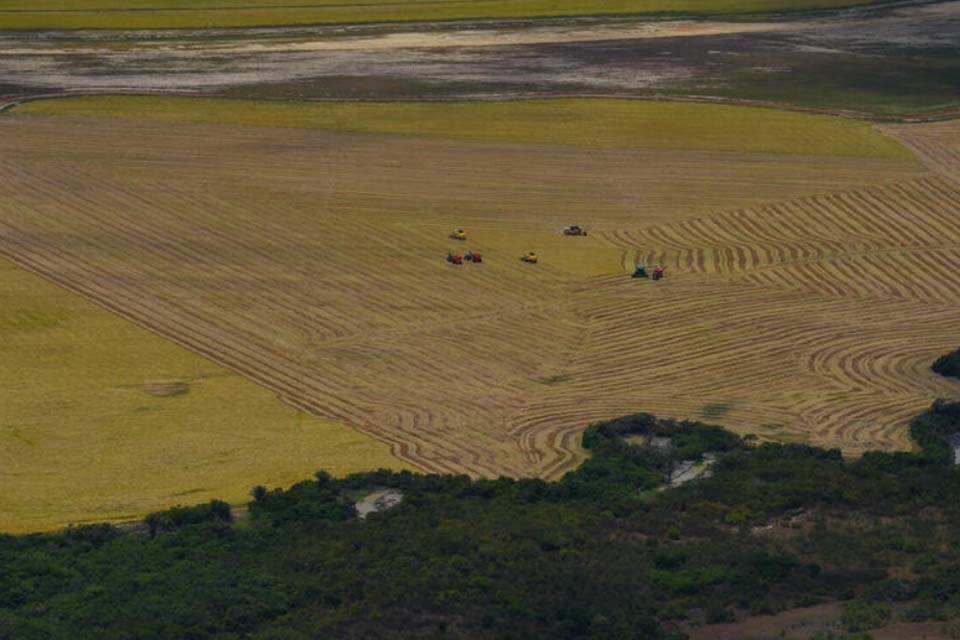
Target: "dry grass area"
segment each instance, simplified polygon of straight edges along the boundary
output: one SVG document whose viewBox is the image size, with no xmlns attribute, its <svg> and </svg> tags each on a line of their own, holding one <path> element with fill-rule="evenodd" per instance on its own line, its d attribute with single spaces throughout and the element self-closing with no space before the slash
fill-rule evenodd
<svg viewBox="0 0 960 640">
<path fill-rule="evenodd" d="M 954 346 L 960 325 L 959 220 L 951 215 L 960 187 L 913 160 L 684 150 L 619 149 L 356 133 L 13 114 L 0 119 L 0 254 L 271 389 L 302 412 L 351 425 L 390 443 L 398 456 L 430 471 L 555 476 L 578 461 L 580 431 L 591 421 L 637 411 L 712 419 L 743 433 L 838 446 L 849 452 L 907 446 L 906 418 L 958 386 L 936 378 L 927 368 L 934 357 Z M 464 226 L 485 264 L 454 267 L 444 261 L 452 226 Z M 669 279 L 657 284 L 626 277 L 637 259 L 667 263 Z M 563 238 L 558 231 L 573 221 L 590 226 L 588 238 Z M 543 257 L 537 267 L 519 263 L 519 253 L 532 249 Z"/>
<path fill-rule="evenodd" d="M 64 289 L 0 259 L 0 475 L 5 489 L 0 496 L 0 532 L 24 532 L 51 529 L 73 522 L 133 519 L 160 508 L 217 498 L 245 503 L 252 485 L 288 486 L 322 467 L 338 474 L 382 467 L 402 468 L 387 446 L 344 425 L 306 415 L 281 402 L 265 388 L 118 317 Z M 5 227 L 0 232 L 5 254 L 9 247 Z"/>
</svg>

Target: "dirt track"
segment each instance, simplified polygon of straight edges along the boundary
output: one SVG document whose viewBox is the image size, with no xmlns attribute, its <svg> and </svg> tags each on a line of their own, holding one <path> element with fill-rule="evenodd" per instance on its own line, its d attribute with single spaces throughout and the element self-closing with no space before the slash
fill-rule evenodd
<svg viewBox="0 0 960 640">
<path fill-rule="evenodd" d="M 847 452 L 906 446 L 904 421 L 936 396 L 956 390 L 926 368 L 960 330 L 956 272 L 960 227 L 948 212 L 960 193 L 950 178 L 909 162 L 690 152 L 619 151 L 353 134 L 16 116 L 0 119 L 0 254 L 264 384 L 299 408 L 355 426 L 393 445 L 396 453 L 427 470 L 555 476 L 576 462 L 578 432 L 590 421 L 640 410 L 690 417 L 723 408 L 718 420 L 742 432 L 842 446 Z M 441 259 L 452 243 L 444 236 L 453 225 L 465 225 L 488 261 L 456 270 Z M 660 286 L 624 276 L 636 259 L 668 263 L 670 278 Z M 556 235 L 557 229 L 586 215 L 592 228 L 586 255 Z M 554 247 L 534 269 L 515 260 L 530 245 Z M 950 156 L 960 135 L 948 125 L 930 125 Z M 896 129 L 897 135 L 920 141 L 927 125 Z"/>
</svg>

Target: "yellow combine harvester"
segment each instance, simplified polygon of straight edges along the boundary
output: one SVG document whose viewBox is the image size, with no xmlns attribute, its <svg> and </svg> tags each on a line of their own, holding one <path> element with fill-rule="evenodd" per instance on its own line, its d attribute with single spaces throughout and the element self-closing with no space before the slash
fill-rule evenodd
<svg viewBox="0 0 960 640">
<path fill-rule="evenodd" d="M 457 228 L 450 234 L 450 238 L 455 240 L 462 241 L 466 241 L 467 237 L 465 231 L 461 228 Z"/>
<path fill-rule="evenodd" d="M 521 258 L 521 261 L 530 264 L 538 264 L 538 256 L 533 252 L 529 252 Z"/>
</svg>

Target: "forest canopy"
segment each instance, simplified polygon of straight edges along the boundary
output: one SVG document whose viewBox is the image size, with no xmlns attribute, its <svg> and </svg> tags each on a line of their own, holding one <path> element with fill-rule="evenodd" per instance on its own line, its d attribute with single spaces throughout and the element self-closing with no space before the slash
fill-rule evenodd
<svg viewBox="0 0 960 640">
<path fill-rule="evenodd" d="M 857 461 L 845 461 L 838 451 L 797 444 L 762 443 L 753 447 L 721 427 L 638 414 L 588 427 L 582 439 L 591 457 L 556 483 L 533 479 L 474 480 L 467 477 L 381 471 L 335 479 L 323 472 L 286 490 L 257 487 L 242 521 L 221 501 L 153 514 L 139 527 L 81 526 L 54 535 L 0 536 L 0 639 L 23 640 L 55 638 L 140 639 L 192 638 L 302 640 L 317 638 L 682 638 L 691 627 L 840 599 L 849 601 L 838 624 L 849 633 L 891 623 L 890 603 L 898 604 L 898 619 L 917 621 L 960 617 L 960 471 L 953 465 L 946 437 L 960 431 L 960 403 L 939 402 L 911 423 L 918 453 L 872 453 Z M 354 502 L 374 490 L 387 488 L 404 496 L 399 505 L 358 519 Z M 678 468 L 703 467 L 698 480 L 670 487 Z"/>
</svg>

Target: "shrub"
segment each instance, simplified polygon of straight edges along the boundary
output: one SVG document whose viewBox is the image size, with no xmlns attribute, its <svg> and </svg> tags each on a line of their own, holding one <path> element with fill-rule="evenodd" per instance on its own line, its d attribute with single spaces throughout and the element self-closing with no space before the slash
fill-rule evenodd
<svg viewBox="0 0 960 640">
<path fill-rule="evenodd" d="M 932 370 L 937 373 L 944 376 L 960 378 L 960 347 L 958 349 L 937 359 L 932 366 Z"/>
<path fill-rule="evenodd" d="M 841 615 L 841 623 L 844 629 L 849 632 L 859 632 L 883 627 L 890 623 L 891 613 L 889 608 L 859 599 L 854 599 L 846 604 Z"/>
<path fill-rule="evenodd" d="M 173 531 L 186 526 L 204 523 L 230 523 L 233 519 L 229 504 L 219 500 L 212 500 L 208 503 L 190 507 L 176 507 L 166 511 L 149 514 L 144 521 L 148 525 L 151 537 L 160 532 Z"/>
</svg>

